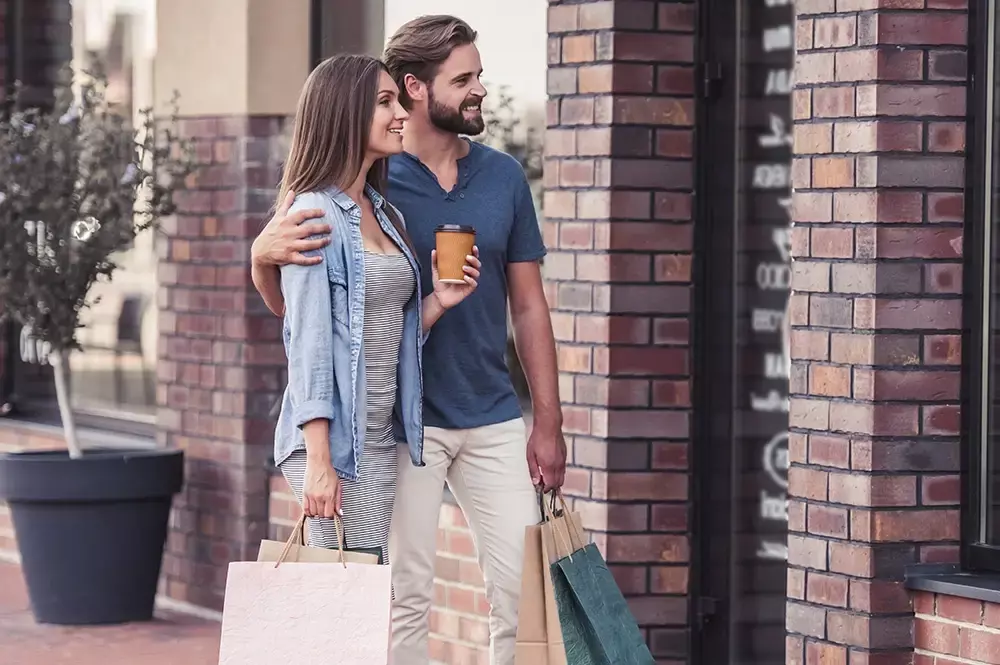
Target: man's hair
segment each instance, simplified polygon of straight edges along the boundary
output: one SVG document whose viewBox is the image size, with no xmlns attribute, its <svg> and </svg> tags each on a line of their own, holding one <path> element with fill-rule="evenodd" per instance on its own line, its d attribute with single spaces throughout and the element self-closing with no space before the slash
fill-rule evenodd
<svg viewBox="0 0 1000 665">
<path fill-rule="evenodd" d="M 425 15 L 412 20 L 401 26 L 389 40 L 385 49 L 383 60 L 400 90 L 400 101 L 405 108 L 412 109 L 412 102 L 405 88 L 405 78 L 409 73 L 422 82 L 429 83 L 436 75 L 440 66 L 456 47 L 474 43 L 478 33 L 465 21 L 450 15 Z"/>
</svg>

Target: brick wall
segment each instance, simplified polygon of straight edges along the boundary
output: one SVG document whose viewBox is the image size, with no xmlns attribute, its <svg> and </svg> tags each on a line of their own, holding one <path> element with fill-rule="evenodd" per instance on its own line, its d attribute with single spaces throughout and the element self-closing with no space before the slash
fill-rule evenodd
<svg viewBox="0 0 1000 665">
<path fill-rule="evenodd" d="M 546 288 L 557 340 L 561 391 L 571 461 L 565 489 L 603 552 L 659 662 L 685 662 L 688 635 L 689 513 L 690 342 L 694 88 L 693 54 L 694 4 L 668 2 L 549 2 L 548 92 L 544 180 L 545 241 L 550 251 L 545 263 Z"/>
<path fill-rule="evenodd" d="M 184 133 L 195 138 L 201 167 L 179 200 L 179 214 L 165 221 L 160 249 L 159 290 L 158 435 L 162 444 L 183 449 L 186 455 L 186 485 L 175 501 L 164 564 L 164 590 L 172 598 L 221 610 L 228 561 L 256 558 L 256 546 L 268 532 L 269 460 L 273 447 L 273 420 L 268 416 L 284 385 L 285 358 L 280 339 L 280 320 L 267 311 L 252 284 L 246 258 L 275 196 L 284 117 L 206 117 L 184 119 Z"/>
<path fill-rule="evenodd" d="M 914 654 L 913 665 L 950 665 L 962 662 L 989 663 L 1000 663 L 1000 605 L 969 599 L 917 591 L 914 595 L 915 620 L 914 625 Z"/>
<path fill-rule="evenodd" d="M 963 0 L 892 4 L 893 11 L 882 11 L 884 3 L 815 1 L 797 3 L 793 181 L 794 185 L 791 406 L 787 663 L 812 665 L 825 662 L 910 663 L 913 634 L 912 604 L 902 585 L 903 565 L 918 561 L 955 561 L 959 534 L 959 409 L 966 20 Z"/>
</svg>

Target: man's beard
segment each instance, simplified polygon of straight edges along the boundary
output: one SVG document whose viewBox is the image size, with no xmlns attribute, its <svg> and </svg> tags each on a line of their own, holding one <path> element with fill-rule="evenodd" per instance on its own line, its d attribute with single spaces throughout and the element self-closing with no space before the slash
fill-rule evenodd
<svg viewBox="0 0 1000 665">
<path fill-rule="evenodd" d="M 476 119 L 468 119 L 464 117 L 461 109 L 452 109 L 438 102 L 430 92 L 428 109 L 431 122 L 437 128 L 451 133 L 472 136 L 480 135 L 485 129 L 485 121 L 481 114 Z"/>
</svg>

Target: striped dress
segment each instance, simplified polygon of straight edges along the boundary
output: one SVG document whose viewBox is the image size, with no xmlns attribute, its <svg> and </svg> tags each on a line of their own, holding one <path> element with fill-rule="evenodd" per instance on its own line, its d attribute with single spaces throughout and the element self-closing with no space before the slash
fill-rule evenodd
<svg viewBox="0 0 1000 665">
<path fill-rule="evenodd" d="M 347 548 L 382 548 L 383 563 L 389 563 L 388 538 L 396 486 L 397 470 L 396 442 L 393 435 L 392 418 L 397 392 L 397 370 L 404 317 L 404 307 L 416 287 L 415 275 L 405 255 L 365 252 L 365 309 L 363 339 L 367 394 L 367 423 L 364 449 L 361 459 L 358 479 L 354 481 L 341 478 L 343 518 Z M 299 447 L 279 466 L 300 504 L 303 497 L 303 487 L 306 468 L 306 450 Z M 307 522 L 308 541 L 311 546 L 335 549 L 338 545 L 333 519 L 309 518 Z"/>
</svg>

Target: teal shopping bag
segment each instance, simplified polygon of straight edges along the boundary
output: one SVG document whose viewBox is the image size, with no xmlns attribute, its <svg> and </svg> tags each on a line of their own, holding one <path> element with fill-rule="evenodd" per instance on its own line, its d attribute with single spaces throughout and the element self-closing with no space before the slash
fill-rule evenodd
<svg viewBox="0 0 1000 665">
<path fill-rule="evenodd" d="M 567 665 L 655 665 L 655 661 L 620 590 L 597 547 L 592 543 L 586 543 L 577 528 L 577 521 L 571 518 L 563 500 L 562 510 L 556 511 L 547 505 L 549 534 L 545 541 L 546 549 L 554 546 L 555 556 L 550 556 L 553 588 L 567 655 Z"/>
</svg>

